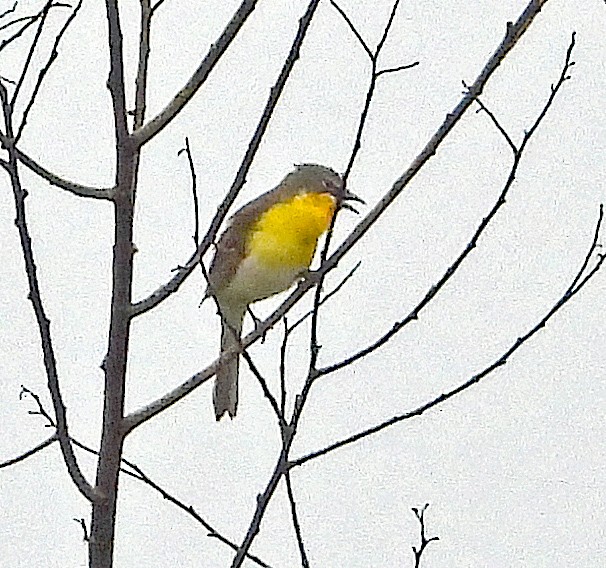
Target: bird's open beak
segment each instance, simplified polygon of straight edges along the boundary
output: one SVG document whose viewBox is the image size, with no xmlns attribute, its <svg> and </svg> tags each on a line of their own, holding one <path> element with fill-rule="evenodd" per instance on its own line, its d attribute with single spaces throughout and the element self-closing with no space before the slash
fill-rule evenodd
<svg viewBox="0 0 606 568">
<path fill-rule="evenodd" d="M 354 212 L 354 213 L 359 214 L 359 211 L 352 206 L 350 202 L 352 201 L 361 203 L 361 204 L 365 205 L 366 203 L 363 199 L 347 189 L 346 188 L 341 204 L 341 208 L 347 209 Z"/>
</svg>

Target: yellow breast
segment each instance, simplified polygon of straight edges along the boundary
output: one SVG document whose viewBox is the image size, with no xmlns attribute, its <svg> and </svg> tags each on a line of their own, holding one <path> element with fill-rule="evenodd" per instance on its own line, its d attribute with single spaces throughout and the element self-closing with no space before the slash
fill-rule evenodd
<svg viewBox="0 0 606 568">
<path fill-rule="evenodd" d="M 335 200 L 329 193 L 308 193 L 298 195 L 288 201 L 277 204 L 264 213 L 254 225 L 246 244 L 246 256 L 254 257 L 258 263 L 278 270 L 287 268 L 304 270 L 310 266 L 320 236 L 328 229 L 335 210 Z"/>
</svg>

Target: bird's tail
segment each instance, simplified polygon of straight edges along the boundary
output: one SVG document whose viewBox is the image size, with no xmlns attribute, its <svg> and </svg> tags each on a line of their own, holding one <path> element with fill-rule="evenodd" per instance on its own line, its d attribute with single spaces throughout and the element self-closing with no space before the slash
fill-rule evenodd
<svg viewBox="0 0 606 568">
<path fill-rule="evenodd" d="M 239 356 L 235 356 L 221 365 L 217 371 L 213 394 L 213 400 L 216 418 L 218 422 L 226 412 L 231 418 L 235 418 L 238 401 L 238 384 Z M 235 310 L 223 310 L 222 318 L 221 354 L 238 346 L 240 341 L 243 321 L 246 308 Z"/>
</svg>

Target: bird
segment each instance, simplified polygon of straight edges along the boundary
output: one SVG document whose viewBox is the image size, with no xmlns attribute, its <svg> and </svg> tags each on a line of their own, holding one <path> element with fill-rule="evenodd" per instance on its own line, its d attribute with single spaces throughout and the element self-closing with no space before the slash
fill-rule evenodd
<svg viewBox="0 0 606 568">
<path fill-rule="evenodd" d="M 329 228 L 336 210 L 342 207 L 358 212 L 349 202 L 356 201 L 364 204 L 363 200 L 347 189 L 341 176 L 331 168 L 316 164 L 300 164 L 275 187 L 240 208 L 229 220 L 226 228 L 219 239 L 208 272 L 208 285 L 205 297 L 214 296 L 221 319 L 221 353 L 237 347 L 240 343 L 243 321 L 250 304 L 267 298 L 288 289 L 296 282 L 307 275 L 320 237 Z M 213 403 L 217 422 L 227 413 L 233 419 L 237 412 L 239 356 L 237 355 L 218 367 L 213 390 Z"/>
</svg>

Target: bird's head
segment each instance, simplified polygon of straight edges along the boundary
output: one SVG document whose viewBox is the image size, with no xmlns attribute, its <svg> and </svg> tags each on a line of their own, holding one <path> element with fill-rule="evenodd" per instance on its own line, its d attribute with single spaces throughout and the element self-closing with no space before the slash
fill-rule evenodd
<svg viewBox="0 0 606 568">
<path fill-rule="evenodd" d="M 302 164 L 296 166 L 296 169 L 288 175 L 285 181 L 298 192 L 304 191 L 305 192 L 328 193 L 332 195 L 340 206 L 351 210 L 357 213 L 349 202 L 354 201 L 364 204 L 363 200 L 345 187 L 343 180 L 339 174 L 330 168 L 315 164 Z"/>
</svg>

